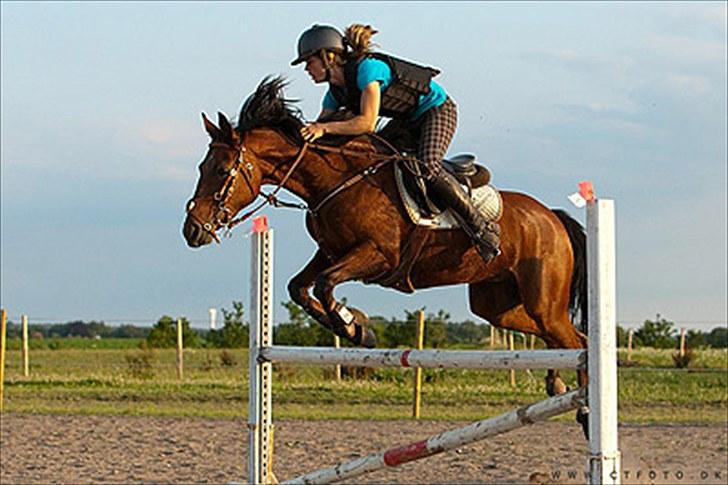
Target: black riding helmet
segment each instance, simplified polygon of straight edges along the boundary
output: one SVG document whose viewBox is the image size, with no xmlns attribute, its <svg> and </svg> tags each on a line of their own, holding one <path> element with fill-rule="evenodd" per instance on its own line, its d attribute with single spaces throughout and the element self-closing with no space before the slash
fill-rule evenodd
<svg viewBox="0 0 728 485">
<path fill-rule="evenodd" d="M 301 34 L 298 41 L 298 57 L 290 63 L 296 65 L 304 61 L 310 56 L 321 50 L 325 50 L 340 53 L 344 53 L 346 49 L 344 37 L 337 29 L 333 27 L 316 24 Z"/>
</svg>

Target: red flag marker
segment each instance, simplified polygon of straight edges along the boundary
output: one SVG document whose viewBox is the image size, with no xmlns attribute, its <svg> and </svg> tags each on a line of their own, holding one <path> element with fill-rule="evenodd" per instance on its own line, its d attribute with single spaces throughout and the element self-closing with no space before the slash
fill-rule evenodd
<svg viewBox="0 0 728 485">
<path fill-rule="evenodd" d="M 579 189 L 579 194 L 587 201 L 591 201 L 595 200 L 595 196 L 593 188 L 591 181 L 583 181 L 578 183 Z"/>
<path fill-rule="evenodd" d="M 260 216 L 253 219 L 253 223 L 252 232 L 257 233 L 264 232 L 268 230 L 267 216 Z"/>
</svg>

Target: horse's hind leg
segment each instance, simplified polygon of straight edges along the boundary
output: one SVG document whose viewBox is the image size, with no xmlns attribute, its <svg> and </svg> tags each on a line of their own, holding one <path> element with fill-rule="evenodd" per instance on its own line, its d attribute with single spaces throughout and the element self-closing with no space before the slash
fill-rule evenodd
<svg viewBox="0 0 728 485">
<path fill-rule="evenodd" d="M 542 338 L 546 341 L 549 348 L 582 349 L 587 347 L 586 336 L 577 330 L 569 319 L 568 309 L 569 291 L 571 275 L 571 268 L 552 261 L 550 269 L 543 260 L 537 269 L 541 270 L 525 272 L 521 277 L 523 282 L 528 284 L 520 285 L 525 310 L 537 323 L 543 330 Z M 581 425 L 585 435 L 588 440 L 588 407 L 583 407 L 578 410 L 576 418 Z M 579 369 L 577 373 L 579 385 L 583 386 L 588 383 L 587 369 Z"/>
<path fill-rule="evenodd" d="M 515 281 L 512 277 L 508 279 L 494 282 L 486 281 L 469 285 L 469 293 L 471 310 L 497 327 L 535 335 L 545 340 L 548 347 L 552 348 L 559 347 L 543 335 L 542 327 L 526 311 L 521 301 L 520 295 Z M 557 370 L 548 370 L 546 380 L 546 390 L 549 396 L 560 394 L 567 390 Z"/>
</svg>

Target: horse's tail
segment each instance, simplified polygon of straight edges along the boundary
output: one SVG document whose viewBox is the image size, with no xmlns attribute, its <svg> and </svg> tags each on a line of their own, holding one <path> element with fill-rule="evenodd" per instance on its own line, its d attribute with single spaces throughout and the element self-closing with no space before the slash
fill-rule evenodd
<svg viewBox="0 0 728 485">
<path fill-rule="evenodd" d="M 572 247 L 574 255 L 574 263 L 570 288 L 569 309 L 572 320 L 574 320 L 578 312 L 580 315 L 580 325 L 582 333 L 587 333 L 588 317 L 588 302 L 586 248 L 586 233 L 580 223 L 567 214 L 564 210 L 558 209 L 552 209 L 565 228 L 568 234 Z"/>
</svg>

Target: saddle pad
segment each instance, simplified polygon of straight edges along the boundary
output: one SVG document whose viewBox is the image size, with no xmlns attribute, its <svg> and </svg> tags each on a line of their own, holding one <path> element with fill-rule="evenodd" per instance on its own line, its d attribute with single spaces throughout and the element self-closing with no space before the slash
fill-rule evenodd
<svg viewBox="0 0 728 485">
<path fill-rule="evenodd" d="M 407 190 L 404 183 L 402 171 L 398 164 L 395 164 L 394 169 L 397 186 L 405 209 L 413 223 L 417 225 L 424 226 L 434 229 L 450 229 L 459 227 L 459 224 L 449 209 L 433 217 L 424 214 L 413 198 Z M 487 221 L 495 221 L 499 220 L 502 214 L 502 201 L 500 193 L 493 187 L 488 184 L 472 190 L 472 199 L 475 206 L 484 216 Z M 466 187 L 462 188 L 467 191 Z"/>
</svg>

